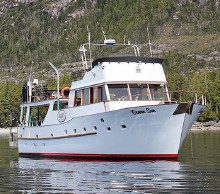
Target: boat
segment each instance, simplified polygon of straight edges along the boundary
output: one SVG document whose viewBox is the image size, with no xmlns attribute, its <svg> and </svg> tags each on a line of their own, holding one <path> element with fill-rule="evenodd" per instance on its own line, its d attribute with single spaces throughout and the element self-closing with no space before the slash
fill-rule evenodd
<svg viewBox="0 0 220 194">
<path fill-rule="evenodd" d="M 24 84 L 22 91 L 23 97 L 21 107 L 20 125 L 18 129 L 18 148 L 19 156 L 24 157 L 58 158 L 77 159 L 102 159 L 106 160 L 117 159 L 127 160 L 158 159 L 177 159 L 181 147 L 192 125 L 196 121 L 200 114 L 206 110 L 204 103 L 198 103 L 197 98 L 186 102 L 181 102 L 178 100 L 173 100 L 172 93 L 168 89 L 168 85 L 162 64 L 164 59 L 152 57 L 144 57 L 140 55 L 139 47 L 130 43 L 126 44 L 116 44 L 115 39 L 105 39 L 104 43 L 94 44 L 89 42 L 81 45 L 80 50 L 84 74 L 81 80 L 73 81 L 70 88 L 66 87 L 60 90 L 59 85 L 59 73 L 55 66 L 51 65 L 57 73 L 57 90 L 49 91 L 45 83 L 39 83 L 30 76 L 29 81 Z M 101 48 L 105 51 L 93 51 L 92 48 Z M 125 53 L 127 47 L 132 54 Z M 115 50 L 120 54 L 114 55 Z M 96 53 L 101 57 L 94 57 Z M 109 49 L 113 54 L 108 54 Z"/>
</svg>

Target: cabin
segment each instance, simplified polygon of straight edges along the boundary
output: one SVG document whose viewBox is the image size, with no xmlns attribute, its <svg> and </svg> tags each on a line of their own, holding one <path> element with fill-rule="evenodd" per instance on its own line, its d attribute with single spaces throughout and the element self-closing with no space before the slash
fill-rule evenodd
<svg viewBox="0 0 220 194">
<path fill-rule="evenodd" d="M 70 95 L 66 95 L 62 92 L 62 97 L 58 100 L 52 91 L 46 98 L 48 99 L 41 101 L 35 100 L 40 98 L 32 95 L 33 102 L 22 105 L 26 113 L 25 118 L 21 118 L 22 122 L 25 122 L 29 126 L 36 126 L 49 124 L 53 117 L 56 117 L 57 111 L 64 110 L 68 112 L 72 111 L 71 115 L 78 117 L 86 114 L 97 113 L 109 111 L 136 106 L 153 105 L 164 103 L 170 103 L 170 99 L 167 87 L 167 83 L 162 65 L 162 60 L 157 58 L 131 57 L 113 57 L 109 58 L 101 58 L 92 62 L 92 69 L 86 72 L 82 80 L 72 82 L 71 88 L 67 89 Z M 20 114 L 24 117 L 24 113 Z M 48 111 L 51 114 L 47 115 Z"/>
</svg>

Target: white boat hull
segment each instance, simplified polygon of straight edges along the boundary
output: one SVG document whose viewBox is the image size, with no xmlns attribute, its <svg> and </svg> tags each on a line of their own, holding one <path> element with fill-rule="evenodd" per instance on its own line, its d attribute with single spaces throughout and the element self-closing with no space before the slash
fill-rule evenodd
<svg viewBox="0 0 220 194">
<path fill-rule="evenodd" d="M 54 125 L 31 127 L 19 127 L 18 140 L 19 155 L 25 157 L 57 157 L 76 158 L 123 159 L 176 159 L 178 156 L 178 152 L 191 126 L 205 108 L 205 106 L 194 104 L 192 107 L 191 113 L 183 112 L 173 113 L 177 110 L 178 104 L 167 104 L 163 105 L 145 106 L 128 108 L 74 118 L 66 122 L 60 124 Z"/>
</svg>

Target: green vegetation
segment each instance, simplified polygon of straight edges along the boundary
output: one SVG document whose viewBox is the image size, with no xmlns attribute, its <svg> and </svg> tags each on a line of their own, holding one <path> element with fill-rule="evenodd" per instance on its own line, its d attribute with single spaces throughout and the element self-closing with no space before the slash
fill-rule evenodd
<svg viewBox="0 0 220 194">
<path fill-rule="evenodd" d="M 0 17 L 0 44 L 0 65 L 1 69 L 0 74 L 0 127 L 10 126 L 10 112 L 12 112 L 17 121 L 19 117 L 19 108 L 22 83 L 25 78 L 21 75 L 28 74 L 30 66 L 34 64 L 35 68 L 35 75 L 38 71 L 42 76 L 42 64 L 46 64 L 50 61 L 59 68 L 64 63 L 73 63 L 79 61 L 78 49 L 81 44 L 87 41 L 87 27 L 89 27 L 92 42 L 103 42 L 103 36 L 101 32 L 103 26 L 108 38 L 114 38 L 119 43 L 130 41 L 131 43 L 142 44 L 148 43 L 147 34 L 147 27 L 149 27 L 150 34 L 153 44 L 152 46 L 156 51 L 161 44 L 172 45 L 174 49 L 165 49 L 157 56 L 165 58 L 164 66 L 166 72 L 170 90 L 191 90 L 198 94 L 199 99 L 202 95 L 206 96 L 208 109 L 200 119 L 207 120 L 220 118 L 219 108 L 220 104 L 219 94 L 220 88 L 219 75 L 220 53 L 214 57 L 209 54 L 220 49 L 220 37 L 219 33 L 220 29 L 220 10 L 215 0 L 205 1 L 142 0 L 137 1 L 129 0 L 97 0 L 95 4 L 87 0 L 81 0 L 73 1 L 59 10 L 57 15 L 53 15 L 50 9 L 55 9 L 51 4 L 57 5 L 58 0 L 40 0 L 30 3 L 18 3 L 12 0 L 7 1 L 0 1 L 0 7 L 3 11 Z M 61 87 L 71 84 L 70 72 L 64 76 Z M 76 11 L 85 9 L 83 16 L 74 18 L 70 16 Z M 56 87 L 56 82 L 52 78 L 48 79 L 49 89 Z M 187 100 L 193 96 L 190 95 L 181 95 L 181 100 Z M 144 50 L 144 54 L 149 56 L 149 51 Z M 49 65 L 45 65 L 45 69 L 50 69 Z M 196 55 L 202 56 L 202 59 L 196 57 Z M 14 78 L 12 82 L 9 78 Z"/>
<path fill-rule="evenodd" d="M 195 100 L 195 94 L 197 94 L 198 102 L 202 103 L 202 96 L 204 101 L 206 99 L 208 109 L 199 119 L 202 121 L 206 121 L 220 118 L 220 69 L 216 68 L 211 71 L 209 71 L 204 61 L 197 61 L 191 57 L 187 57 L 182 54 L 174 52 L 172 52 L 163 57 L 165 58 L 164 66 L 169 85 L 170 91 L 189 91 L 192 93 L 185 92 L 179 93 L 182 95 L 177 97 L 172 100 L 177 100 L 181 99 L 183 101 L 191 100 Z M 200 67 L 201 72 L 197 71 Z"/>
</svg>

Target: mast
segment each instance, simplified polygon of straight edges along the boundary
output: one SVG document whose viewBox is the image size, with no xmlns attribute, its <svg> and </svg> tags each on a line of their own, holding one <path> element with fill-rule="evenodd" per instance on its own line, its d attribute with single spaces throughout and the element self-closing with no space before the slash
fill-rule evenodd
<svg viewBox="0 0 220 194">
<path fill-rule="evenodd" d="M 29 102 L 31 102 L 32 94 L 32 78 L 33 80 L 32 75 L 32 66 L 31 66 L 29 78 L 29 85 L 28 83 L 29 87 L 29 96 L 28 94 L 29 98 Z"/>
<path fill-rule="evenodd" d="M 60 81 L 59 80 L 59 73 L 56 67 L 50 62 L 49 61 L 50 66 L 54 69 L 57 75 L 57 110 L 61 109 L 60 108 L 60 98 L 59 85 Z"/>
<path fill-rule="evenodd" d="M 149 31 L 147 27 L 148 39 L 149 42 L 148 42 L 150 50 L 151 57 L 152 57 L 152 53 L 151 44 L 149 33 Z"/>
<path fill-rule="evenodd" d="M 89 28 L 87 25 L 88 36 L 89 50 L 89 56 L 90 66 L 92 69 L 92 65 L 91 52 L 91 35 L 89 29 Z M 86 66 L 86 68 L 87 68 L 87 67 Z"/>
<path fill-rule="evenodd" d="M 102 26 L 102 31 L 104 38 L 105 41 L 106 39 L 106 35 L 104 31 L 104 28 Z"/>
</svg>

